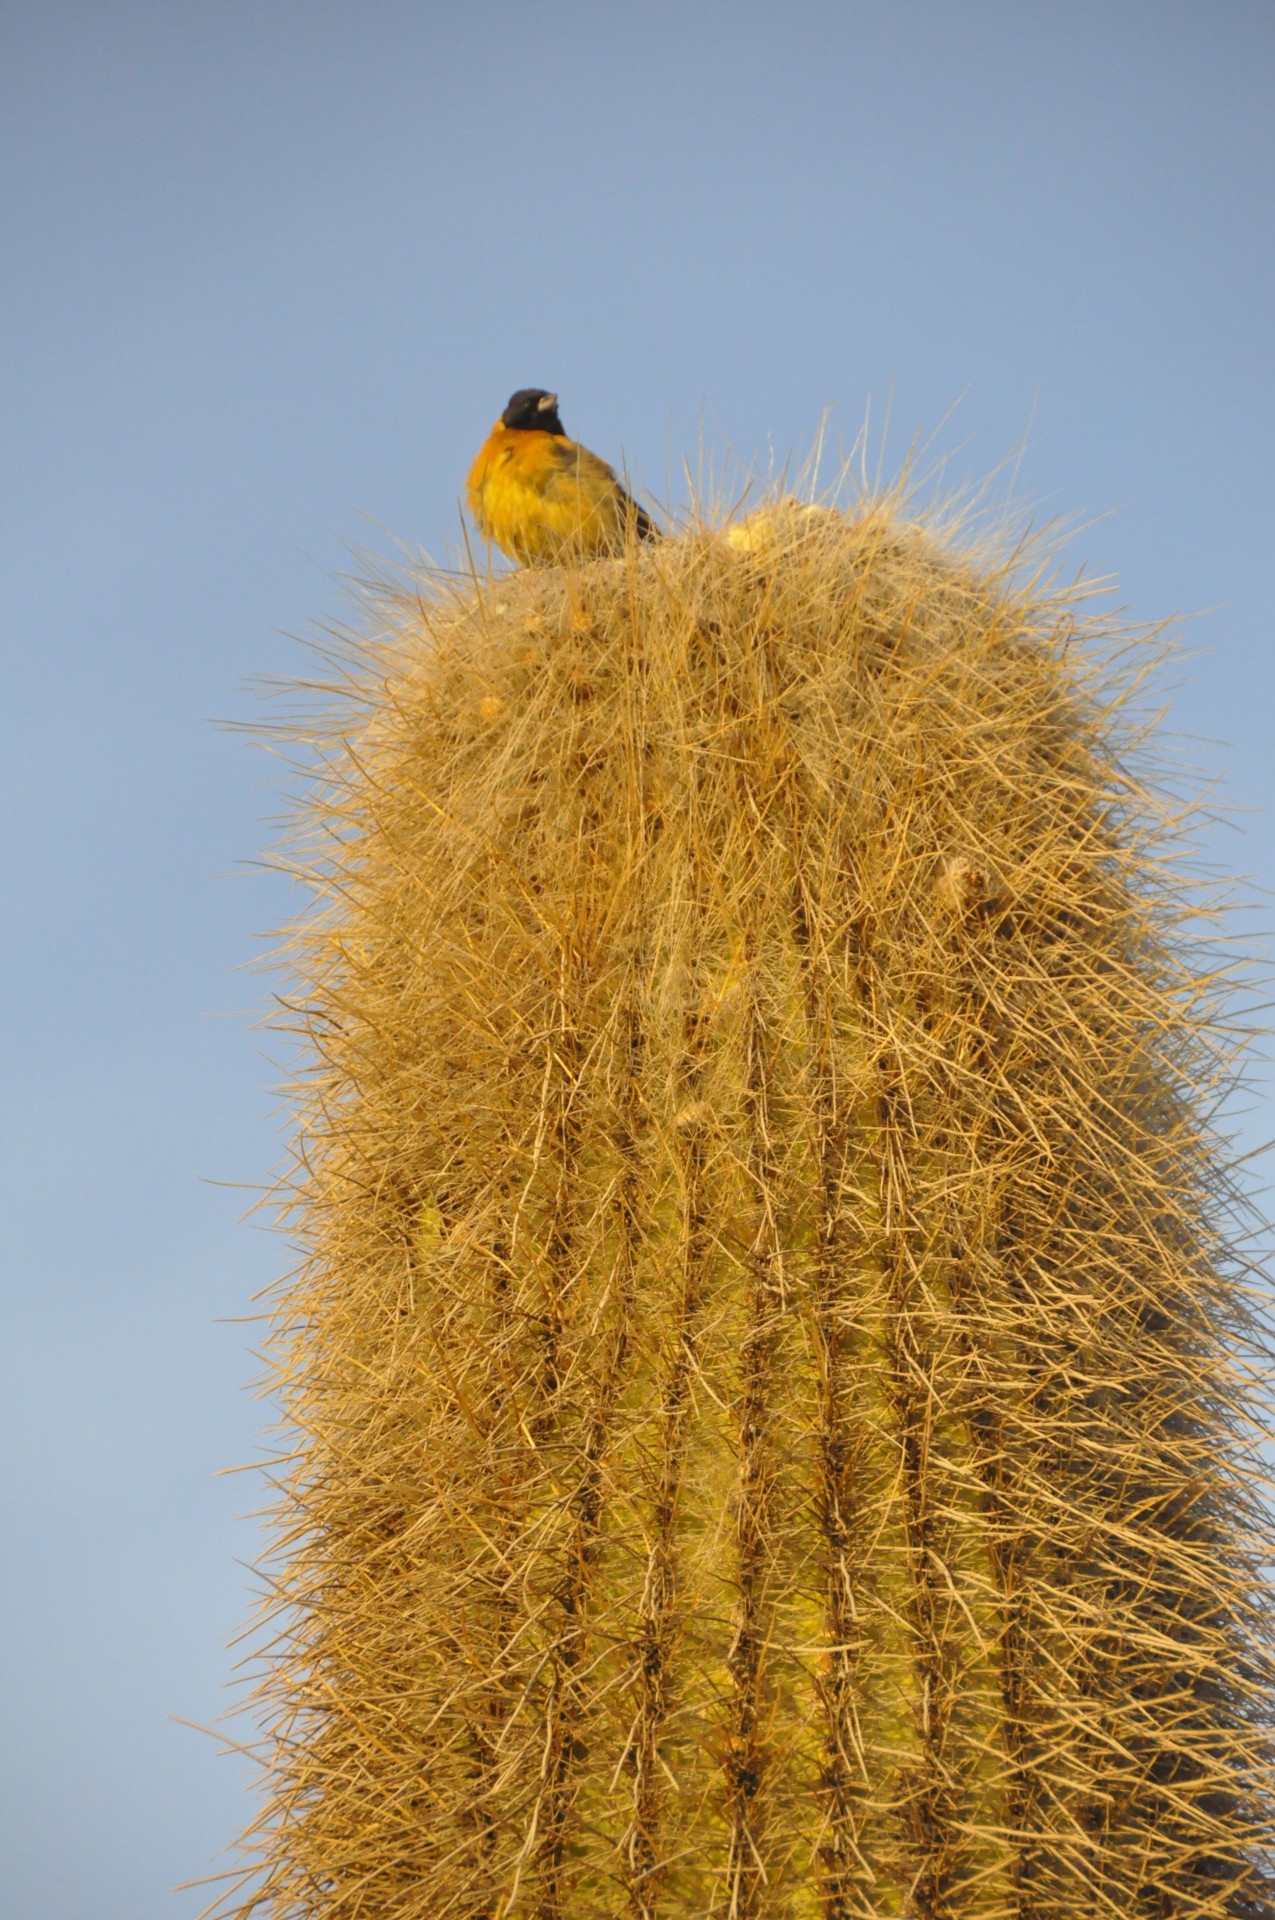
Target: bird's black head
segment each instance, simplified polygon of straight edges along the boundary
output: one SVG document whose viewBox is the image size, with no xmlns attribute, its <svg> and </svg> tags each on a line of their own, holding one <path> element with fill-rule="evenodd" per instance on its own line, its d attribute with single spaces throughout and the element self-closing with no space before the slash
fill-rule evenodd
<svg viewBox="0 0 1275 1920">
<path fill-rule="evenodd" d="M 540 389 L 522 389 L 513 394 L 501 417 L 501 425 L 511 429 L 545 431 L 562 436 L 564 431 L 558 412 L 557 394 Z"/>
</svg>

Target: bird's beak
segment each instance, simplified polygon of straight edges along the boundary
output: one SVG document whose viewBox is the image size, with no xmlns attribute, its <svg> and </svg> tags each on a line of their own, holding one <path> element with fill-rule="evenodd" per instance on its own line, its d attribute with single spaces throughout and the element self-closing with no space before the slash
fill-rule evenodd
<svg viewBox="0 0 1275 1920">
<path fill-rule="evenodd" d="M 558 402 L 558 396 L 555 394 L 546 394 L 538 402 L 538 410 L 545 411 L 556 409 Z"/>
</svg>

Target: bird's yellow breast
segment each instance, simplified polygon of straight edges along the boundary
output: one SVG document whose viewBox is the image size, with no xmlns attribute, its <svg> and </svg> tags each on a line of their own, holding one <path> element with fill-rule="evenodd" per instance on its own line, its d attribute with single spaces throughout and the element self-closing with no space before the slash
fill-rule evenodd
<svg viewBox="0 0 1275 1920">
<path fill-rule="evenodd" d="M 583 557 L 617 550 L 624 542 L 628 499 L 610 467 L 596 455 L 561 434 L 506 428 L 497 422 L 475 461 L 466 484 L 469 506 L 482 534 L 524 564 L 559 560 L 570 553 Z"/>
</svg>

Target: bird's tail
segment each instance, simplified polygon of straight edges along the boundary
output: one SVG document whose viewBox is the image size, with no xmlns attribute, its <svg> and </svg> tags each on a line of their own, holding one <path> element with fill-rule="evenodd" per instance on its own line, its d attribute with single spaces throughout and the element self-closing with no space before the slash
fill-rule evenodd
<svg viewBox="0 0 1275 1920">
<path fill-rule="evenodd" d="M 639 540 L 646 542 L 657 541 L 663 538 L 662 530 L 641 505 L 625 492 L 624 499 L 626 516 Z"/>
</svg>

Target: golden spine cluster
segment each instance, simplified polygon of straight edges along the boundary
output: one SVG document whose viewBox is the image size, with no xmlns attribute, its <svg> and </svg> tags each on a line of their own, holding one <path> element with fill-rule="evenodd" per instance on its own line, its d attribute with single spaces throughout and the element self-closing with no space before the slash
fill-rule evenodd
<svg viewBox="0 0 1275 1920">
<path fill-rule="evenodd" d="M 290 1219 L 308 1257 L 276 1299 L 273 1382 L 292 1441 L 281 1482 L 265 1680 L 270 1798 L 247 1842 L 250 1906 L 321 1920 L 1259 1920 L 1270 1914 L 1272 1628 L 1261 1564 L 1270 1542 L 1251 1445 L 1254 1328 L 1214 1105 L 1235 1071 L 1225 967 L 1189 941 L 1191 906 L 1163 869 L 1168 816 L 1127 768 L 1120 695 L 1084 664 L 1102 632 L 1074 597 L 943 545 L 881 500 L 844 514 L 777 505 L 728 537 L 704 527 L 612 560 L 380 596 L 377 627 L 331 724 L 304 874 L 321 899 L 291 938 L 305 1048 Z"/>
</svg>

